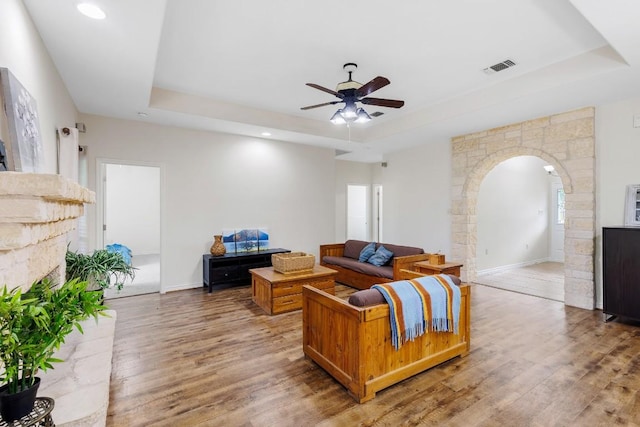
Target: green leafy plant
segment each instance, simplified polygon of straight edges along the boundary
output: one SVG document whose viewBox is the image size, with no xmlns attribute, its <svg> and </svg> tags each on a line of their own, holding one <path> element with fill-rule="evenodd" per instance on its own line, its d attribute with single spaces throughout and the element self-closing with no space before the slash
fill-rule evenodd
<svg viewBox="0 0 640 427">
<path fill-rule="evenodd" d="M 87 282 L 73 279 L 55 288 L 47 278 L 35 284 L 24 294 L 19 287 L 9 291 L 6 285 L 0 295 L 0 359 L 5 367 L 0 376 L 0 382 L 7 384 L 9 394 L 16 393 L 34 385 L 36 373 L 40 370 L 45 371 L 54 367 L 51 364 L 62 361 L 52 356 L 64 341 L 66 336 L 76 328 L 82 333 L 80 322 L 90 317 L 98 317 L 106 308 L 101 302 L 101 296 L 96 293 L 86 292 Z"/>
<path fill-rule="evenodd" d="M 126 262 L 121 253 L 117 252 L 111 252 L 105 249 L 93 251 L 93 254 L 83 254 L 67 250 L 66 257 L 66 276 L 67 280 L 74 278 L 84 281 L 89 281 L 89 290 L 103 290 L 113 286 L 121 290 L 127 278 L 134 279 L 136 269 Z"/>
</svg>

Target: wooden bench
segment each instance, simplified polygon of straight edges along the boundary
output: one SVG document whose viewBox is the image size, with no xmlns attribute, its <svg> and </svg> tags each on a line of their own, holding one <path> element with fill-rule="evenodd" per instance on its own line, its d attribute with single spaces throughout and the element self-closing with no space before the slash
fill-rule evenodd
<svg viewBox="0 0 640 427">
<path fill-rule="evenodd" d="M 461 307 L 459 327 L 459 334 L 439 332 L 428 332 L 415 340 L 405 343 L 398 351 L 392 346 L 389 313 L 389 307 L 386 303 L 365 307 L 356 307 L 341 299 L 310 286 L 303 286 L 303 350 L 305 355 L 314 361 L 345 387 L 355 400 L 361 403 L 374 398 L 376 392 L 455 357 L 466 355 L 470 349 L 470 308 L 471 288 L 464 283 L 461 287 Z M 402 269 L 401 279 L 420 277 L 422 274 Z"/>
</svg>

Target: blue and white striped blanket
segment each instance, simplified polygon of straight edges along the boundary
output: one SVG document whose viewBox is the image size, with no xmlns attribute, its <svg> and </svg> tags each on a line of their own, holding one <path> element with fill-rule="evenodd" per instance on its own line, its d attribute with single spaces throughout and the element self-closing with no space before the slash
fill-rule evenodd
<svg viewBox="0 0 640 427">
<path fill-rule="evenodd" d="M 432 275 L 409 280 L 399 281 L 375 285 L 371 288 L 380 291 L 389 305 L 392 341 L 395 348 L 399 349 L 402 344 L 424 334 L 428 330 L 439 332 L 451 332 L 458 333 L 461 299 L 461 293 L 459 287 L 455 285 L 448 275 Z"/>
</svg>

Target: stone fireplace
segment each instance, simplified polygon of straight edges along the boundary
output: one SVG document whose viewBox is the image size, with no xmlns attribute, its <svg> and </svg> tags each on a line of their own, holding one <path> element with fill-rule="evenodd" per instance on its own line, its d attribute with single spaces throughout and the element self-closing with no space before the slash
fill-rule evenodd
<svg viewBox="0 0 640 427">
<path fill-rule="evenodd" d="M 0 172 L 0 287 L 5 284 L 10 288 L 19 287 L 26 290 L 35 282 L 47 276 L 58 283 L 63 283 L 65 275 L 65 256 L 69 232 L 76 228 L 79 217 L 83 215 L 85 203 L 95 203 L 95 193 L 59 175 L 37 174 L 14 172 Z M 69 335 L 54 356 L 65 361 L 38 375 L 43 379 L 37 395 L 54 398 L 53 421 L 60 427 L 105 426 L 109 397 L 109 386 L 116 314 L 113 310 L 107 310 L 99 322 L 89 318 L 83 322 L 84 335 L 76 331 Z"/>
<path fill-rule="evenodd" d="M 67 247 L 67 234 L 76 227 L 78 217 L 82 216 L 84 211 L 84 203 L 95 203 L 95 193 L 59 175 L 22 173 L 18 172 L 0 172 L 0 286 L 6 285 L 10 288 L 20 287 L 25 291 L 36 281 L 48 276 L 58 283 L 63 283 L 65 271 L 65 255 Z"/>
</svg>

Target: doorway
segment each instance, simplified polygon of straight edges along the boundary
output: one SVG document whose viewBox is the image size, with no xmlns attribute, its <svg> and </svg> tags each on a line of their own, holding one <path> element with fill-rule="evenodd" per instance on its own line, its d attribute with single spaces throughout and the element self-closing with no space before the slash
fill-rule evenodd
<svg viewBox="0 0 640 427">
<path fill-rule="evenodd" d="M 563 230 L 564 224 L 564 210 L 562 184 L 557 176 L 547 171 L 547 162 L 535 156 L 517 156 L 503 161 L 486 174 L 479 188 L 477 207 L 477 242 L 476 251 L 477 283 L 564 302 Z"/>
<path fill-rule="evenodd" d="M 143 163 L 114 161 L 98 159 L 99 182 L 103 185 L 98 187 L 100 192 L 98 196 L 98 211 L 101 217 L 98 218 L 98 247 L 103 248 L 116 244 L 125 246 L 131 250 L 131 261 L 136 270 L 134 279 L 124 284 L 123 290 L 109 289 L 105 291 L 105 298 L 115 298 L 157 292 L 161 292 L 161 188 L 162 166 Z"/>
<path fill-rule="evenodd" d="M 353 239 L 369 241 L 368 207 L 368 191 L 369 187 L 365 185 L 353 185 L 349 184 L 347 187 L 347 218 L 346 239 Z"/>
</svg>

